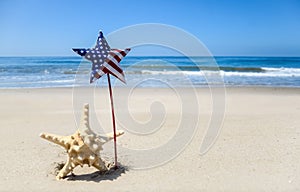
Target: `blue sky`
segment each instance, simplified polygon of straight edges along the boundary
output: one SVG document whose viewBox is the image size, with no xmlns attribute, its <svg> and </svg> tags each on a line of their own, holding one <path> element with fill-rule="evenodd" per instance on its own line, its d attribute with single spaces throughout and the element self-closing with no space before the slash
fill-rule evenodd
<svg viewBox="0 0 300 192">
<path fill-rule="evenodd" d="M 89 47 L 94 44 L 99 28 L 107 34 L 126 26 L 143 23 L 161 23 L 176 26 L 194 35 L 203 42 L 213 55 L 254 56 L 300 56 L 300 0 L 253 0 L 249 1 L 219 0 L 191 0 L 179 1 L 175 0 L 133 1 L 116 0 L 112 1 L 83 1 L 75 0 L 71 1 L 63 0 L 0 0 L 0 56 L 76 56 L 70 49 L 75 46 Z M 145 55 L 150 54 L 139 51 L 138 54 Z M 157 54 L 154 49 L 153 55 Z"/>
</svg>

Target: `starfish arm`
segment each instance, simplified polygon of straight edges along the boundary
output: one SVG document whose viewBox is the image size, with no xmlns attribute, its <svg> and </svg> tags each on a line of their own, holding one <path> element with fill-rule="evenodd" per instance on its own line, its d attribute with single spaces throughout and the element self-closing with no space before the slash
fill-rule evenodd
<svg viewBox="0 0 300 192">
<path fill-rule="evenodd" d="M 52 134 L 45 133 L 41 133 L 40 136 L 42 138 L 54 143 L 59 145 L 63 147 L 67 150 L 68 150 L 69 146 L 67 136 L 60 136 Z"/>
<path fill-rule="evenodd" d="M 92 166 L 96 168 L 101 171 L 107 171 L 108 170 L 106 166 L 104 161 L 100 158 L 96 158 L 96 160 L 93 164 Z"/>
<path fill-rule="evenodd" d="M 107 134 L 105 135 L 107 136 L 102 136 L 100 137 L 106 141 L 104 142 L 107 142 L 113 139 L 114 137 L 114 133 L 112 132 Z M 120 136 L 124 134 L 124 131 L 122 130 L 117 130 L 116 133 L 116 137 Z"/>
<path fill-rule="evenodd" d="M 69 157 L 68 160 L 62 169 L 61 169 L 56 177 L 57 180 L 59 180 L 63 178 L 69 174 L 71 172 L 72 172 L 75 166 L 72 166 L 71 160 Z"/>
<path fill-rule="evenodd" d="M 89 121 L 89 104 L 85 103 L 87 104 L 84 104 L 81 116 L 80 125 L 79 129 L 82 130 L 86 130 L 86 129 L 90 130 Z"/>
</svg>

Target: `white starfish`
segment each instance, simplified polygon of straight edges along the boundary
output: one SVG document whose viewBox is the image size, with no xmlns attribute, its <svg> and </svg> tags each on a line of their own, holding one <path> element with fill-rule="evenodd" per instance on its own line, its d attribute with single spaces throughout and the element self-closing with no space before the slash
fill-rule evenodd
<svg viewBox="0 0 300 192">
<path fill-rule="evenodd" d="M 41 132 L 40 137 L 59 145 L 63 147 L 67 150 L 68 155 L 68 159 L 66 163 L 62 169 L 61 169 L 56 177 L 59 180 L 66 176 L 73 171 L 76 166 L 80 165 L 81 167 L 85 164 L 92 166 L 96 168 L 101 171 L 108 170 L 100 156 L 100 151 L 103 150 L 102 145 L 109 141 L 113 139 L 113 133 L 110 133 L 105 136 L 98 135 L 90 129 L 89 122 L 89 105 L 85 104 L 83 108 L 83 112 L 81 117 L 80 126 L 78 130 L 72 135 L 68 136 L 60 136 L 52 134 L 42 133 Z M 115 136 L 119 136 L 125 133 L 123 131 L 117 131 Z"/>
</svg>

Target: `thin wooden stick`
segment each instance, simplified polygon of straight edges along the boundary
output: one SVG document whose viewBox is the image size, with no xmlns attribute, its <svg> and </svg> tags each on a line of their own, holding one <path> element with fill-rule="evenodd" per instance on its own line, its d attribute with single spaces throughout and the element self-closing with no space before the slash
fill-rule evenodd
<svg viewBox="0 0 300 192">
<path fill-rule="evenodd" d="M 114 140 L 114 145 L 115 161 L 115 168 L 118 168 L 117 157 L 117 152 L 116 137 L 116 131 L 115 118 L 114 109 L 113 98 L 111 85 L 110 76 L 108 72 L 107 75 L 109 88 L 110 98 L 111 103 L 112 117 L 113 124 Z"/>
</svg>

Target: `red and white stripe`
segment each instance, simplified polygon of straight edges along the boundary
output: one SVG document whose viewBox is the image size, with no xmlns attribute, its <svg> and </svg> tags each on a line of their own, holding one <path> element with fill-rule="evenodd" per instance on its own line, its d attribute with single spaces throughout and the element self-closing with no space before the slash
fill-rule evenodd
<svg viewBox="0 0 300 192">
<path fill-rule="evenodd" d="M 124 50 L 115 49 L 111 49 L 108 54 L 107 59 L 106 57 L 105 61 L 99 70 L 96 71 L 98 72 L 94 74 L 94 78 L 100 79 L 99 78 L 108 72 L 113 75 L 120 80 L 125 83 L 126 83 L 125 77 L 123 71 L 120 66 L 119 64 L 122 59 L 127 55 L 130 50 L 130 48 L 128 48 Z"/>
</svg>

